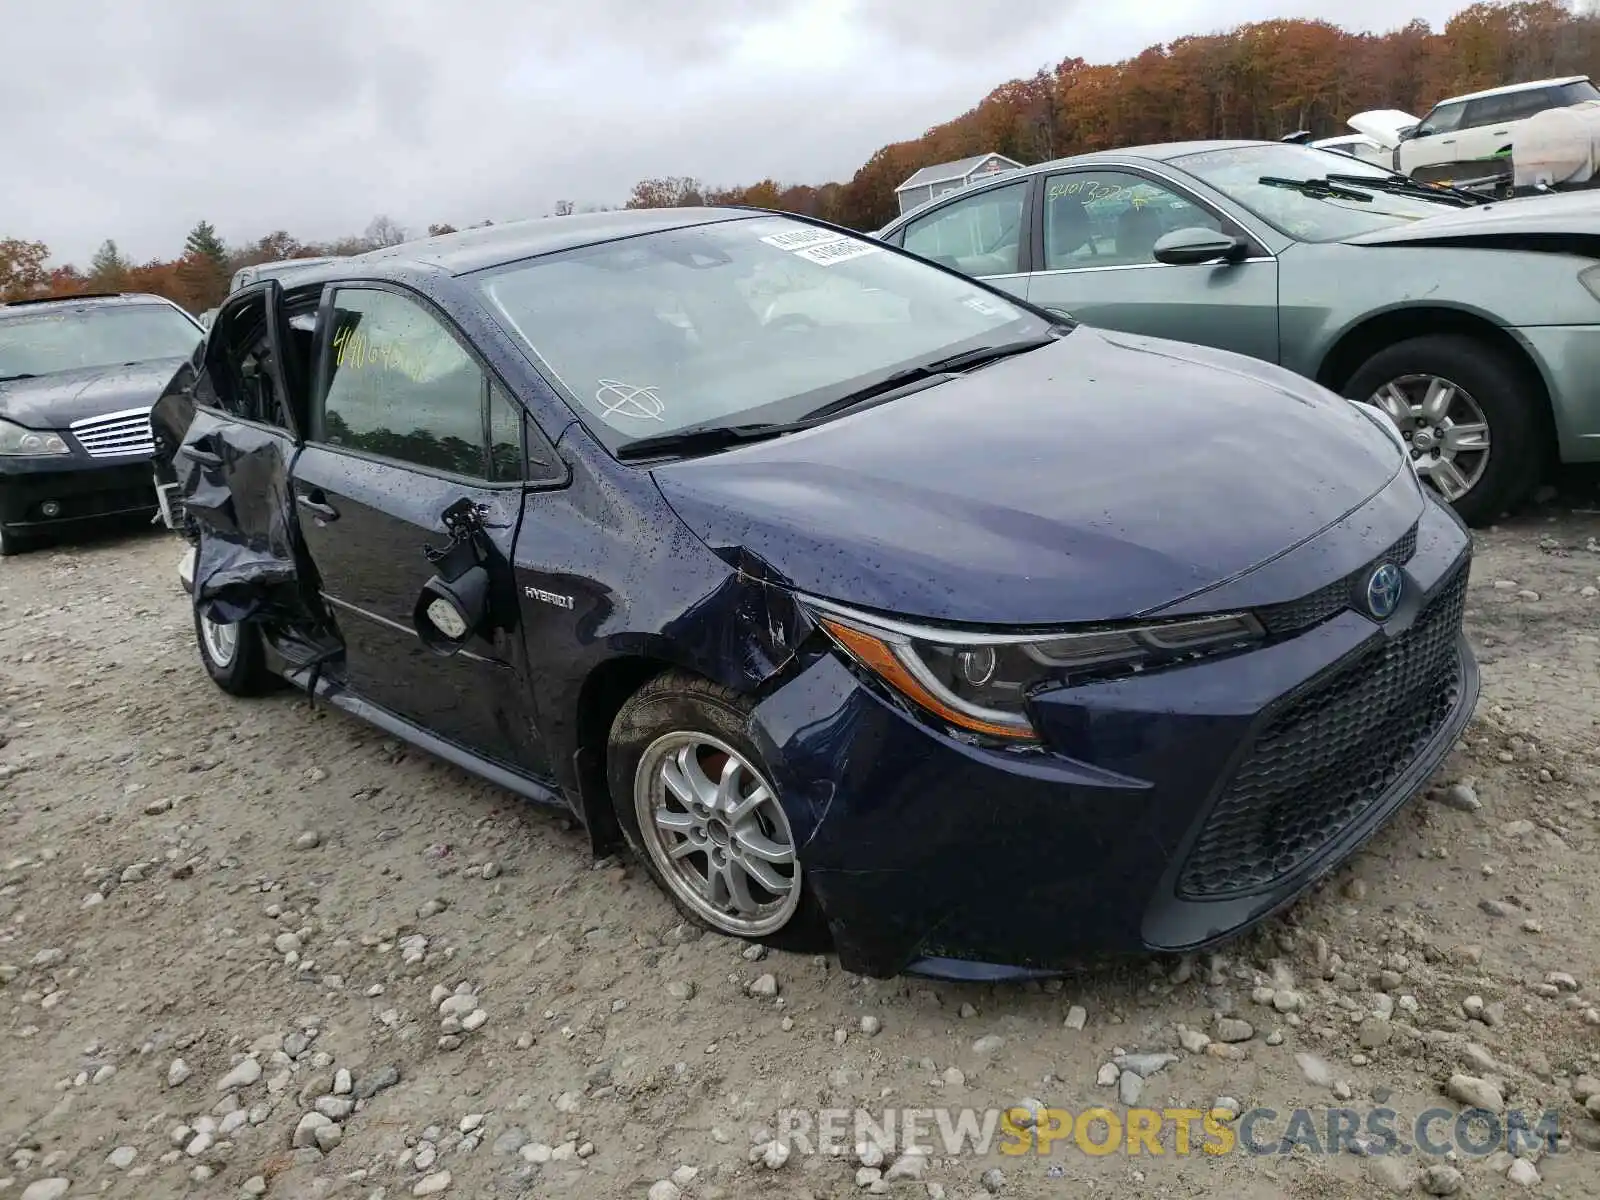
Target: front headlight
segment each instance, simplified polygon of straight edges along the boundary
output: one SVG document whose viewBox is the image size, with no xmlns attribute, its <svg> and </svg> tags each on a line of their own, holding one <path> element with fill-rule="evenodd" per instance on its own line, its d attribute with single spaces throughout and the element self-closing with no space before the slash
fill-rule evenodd
<svg viewBox="0 0 1600 1200">
<path fill-rule="evenodd" d="M 11 422 L 0 420 L 0 455 L 33 456 L 61 455 L 70 453 L 70 449 L 60 435 L 54 432 L 29 429 Z"/>
<path fill-rule="evenodd" d="M 1015 741 L 1037 740 L 1026 710 L 1027 698 L 1039 688 L 1131 673 L 1252 645 L 1263 637 L 1262 627 L 1250 614 L 1230 614 L 1040 635 L 977 634 L 925 627 L 860 614 L 833 604 L 814 602 L 822 627 L 858 664 L 911 703 L 966 733 Z"/>
</svg>

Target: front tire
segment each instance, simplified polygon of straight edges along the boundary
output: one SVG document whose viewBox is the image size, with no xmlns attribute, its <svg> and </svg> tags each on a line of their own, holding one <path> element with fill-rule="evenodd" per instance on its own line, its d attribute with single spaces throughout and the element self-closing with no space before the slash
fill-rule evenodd
<svg viewBox="0 0 1600 1200">
<path fill-rule="evenodd" d="M 744 697 L 696 676 L 673 671 L 652 679 L 624 704 L 612 725 L 607 752 L 607 781 L 618 821 L 631 850 L 683 914 L 700 926 L 723 934 L 807 953 L 827 947 L 826 925 L 807 885 L 793 829 L 757 747 L 746 731 L 751 706 Z"/>
<path fill-rule="evenodd" d="M 1544 460 L 1540 419 L 1543 401 L 1536 384 L 1507 353 L 1464 336 L 1452 334 L 1411 338 L 1380 350 L 1357 369 L 1344 388 L 1345 396 L 1382 409 L 1406 436 L 1418 474 L 1442 496 L 1470 526 L 1487 525 L 1526 499 L 1540 481 Z"/>
<path fill-rule="evenodd" d="M 194 607 L 194 623 L 201 660 L 210 678 L 223 690 L 235 696 L 257 696 L 271 689 L 273 680 L 265 665 L 264 647 L 258 626 L 244 622 L 228 623 L 217 622 L 203 615 L 198 602 Z"/>
</svg>

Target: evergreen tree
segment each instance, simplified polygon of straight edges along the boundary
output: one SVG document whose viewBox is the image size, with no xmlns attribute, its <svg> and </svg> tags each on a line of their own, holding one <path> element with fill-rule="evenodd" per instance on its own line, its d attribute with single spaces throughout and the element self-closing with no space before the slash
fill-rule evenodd
<svg viewBox="0 0 1600 1200">
<path fill-rule="evenodd" d="M 185 243 L 185 254 L 189 257 L 208 260 L 215 264 L 219 271 L 224 271 L 227 265 L 228 255 L 226 247 L 210 222 L 201 220 L 189 234 Z"/>
<path fill-rule="evenodd" d="M 107 239 L 92 257 L 89 281 L 94 291 L 121 291 L 126 287 L 131 266 L 121 254 L 114 240 Z"/>
</svg>

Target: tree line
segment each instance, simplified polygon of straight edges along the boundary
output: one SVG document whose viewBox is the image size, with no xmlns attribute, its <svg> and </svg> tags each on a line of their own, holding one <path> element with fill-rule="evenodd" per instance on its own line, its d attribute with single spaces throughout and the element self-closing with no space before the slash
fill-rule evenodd
<svg viewBox="0 0 1600 1200">
<path fill-rule="evenodd" d="M 741 186 L 713 186 L 689 176 L 642 180 L 634 186 L 623 208 L 732 204 L 781 209 L 870 231 L 896 215 L 895 188 L 922 166 L 993 152 L 1027 163 L 1120 146 L 1201 138 L 1276 138 L 1303 128 L 1320 137 L 1344 132 L 1347 117 L 1368 108 L 1399 108 L 1419 115 L 1448 95 L 1544 76 L 1600 73 L 1600 19 L 1589 0 L 1574 8 L 1554 0 L 1476 3 L 1453 16 L 1439 32 L 1418 19 L 1384 35 L 1348 32 L 1327 21 L 1275 20 L 1243 25 L 1224 33 L 1180 38 L 1114 64 L 1090 64 L 1075 56 L 998 87 L 970 110 L 913 138 L 882 147 L 847 181 L 809 185 L 767 179 Z M 295 257 L 356 253 L 409 240 L 412 233 L 381 215 L 361 235 L 326 243 L 303 243 L 281 230 L 242 246 L 228 247 L 209 222 L 198 222 L 176 258 L 131 264 L 110 239 L 101 246 L 84 271 L 73 265 L 51 267 L 48 246 L 21 238 L 0 238 L 0 299 L 118 290 L 155 292 L 197 313 L 218 304 L 239 267 Z M 548 215 L 560 217 L 579 210 L 565 199 Z M 427 235 L 454 232 L 454 225 L 434 224 Z"/>
</svg>

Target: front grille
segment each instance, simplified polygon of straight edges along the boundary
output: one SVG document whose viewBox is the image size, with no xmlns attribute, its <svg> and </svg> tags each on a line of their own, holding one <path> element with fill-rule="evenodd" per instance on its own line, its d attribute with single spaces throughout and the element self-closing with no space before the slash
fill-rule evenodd
<svg viewBox="0 0 1600 1200">
<path fill-rule="evenodd" d="M 1275 635 L 1287 635 L 1301 632 L 1330 618 L 1350 606 L 1352 599 L 1376 566 L 1385 561 L 1403 565 L 1414 556 L 1417 543 L 1417 526 L 1413 525 L 1410 530 L 1385 551 L 1354 572 L 1302 598 L 1259 609 L 1257 615 L 1268 632 Z"/>
<path fill-rule="evenodd" d="M 154 452 L 154 442 L 148 407 L 127 410 L 72 422 L 69 430 L 86 452 L 93 457 L 112 457 L 138 454 L 149 455 Z"/>
<path fill-rule="evenodd" d="M 1273 717 L 1211 811 L 1181 873 L 1177 890 L 1189 898 L 1209 899 L 1261 890 L 1305 863 L 1384 798 L 1458 704 L 1464 679 L 1457 641 L 1462 621 L 1468 566 L 1464 563 L 1427 605 L 1409 631 L 1334 672 Z"/>
</svg>

